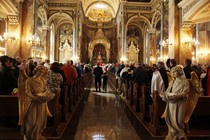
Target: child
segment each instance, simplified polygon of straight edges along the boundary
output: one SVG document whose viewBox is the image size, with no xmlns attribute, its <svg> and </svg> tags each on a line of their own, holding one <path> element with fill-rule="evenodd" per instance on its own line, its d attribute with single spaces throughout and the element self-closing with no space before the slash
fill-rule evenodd
<svg viewBox="0 0 210 140">
<path fill-rule="evenodd" d="M 105 71 L 102 77 L 103 81 L 103 89 L 106 93 L 107 89 L 107 85 L 108 77 L 106 72 Z"/>
</svg>

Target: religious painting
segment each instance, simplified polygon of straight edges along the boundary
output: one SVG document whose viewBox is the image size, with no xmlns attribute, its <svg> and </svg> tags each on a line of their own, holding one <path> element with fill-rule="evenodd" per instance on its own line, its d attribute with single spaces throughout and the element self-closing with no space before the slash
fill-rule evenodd
<svg viewBox="0 0 210 140">
<path fill-rule="evenodd" d="M 113 17 L 113 16 L 111 12 L 111 10 L 108 5 L 107 5 L 103 3 L 101 4 L 95 4 L 90 7 L 87 13 L 87 17 L 91 20 L 94 21 L 98 21 L 103 22 L 110 21 Z"/>
<path fill-rule="evenodd" d="M 129 26 L 127 32 L 127 36 L 139 36 L 140 35 L 138 27 L 134 26 Z"/>
</svg>

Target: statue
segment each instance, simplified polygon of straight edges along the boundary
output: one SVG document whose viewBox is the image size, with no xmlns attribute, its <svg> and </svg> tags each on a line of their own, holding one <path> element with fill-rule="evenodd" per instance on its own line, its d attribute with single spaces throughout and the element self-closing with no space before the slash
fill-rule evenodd
<svg viewBox="0 0 210 140">
<path fill-rule="evenodd" d="M 192 72 L 191 73 L 191 78 L 189 81 L 184 77 L 184 73 L 181 67 L 180 66 L 176 66 L 171 69 L 172 75 L 174 77 L 175 77 L 170 83 L 168 88 L 164 93 L 160 94 L 160 96 L 163 100 L 167 102 L 166 108 L 164 113 L 162 117 L 164 117 L 168 126 L 169 131 L 167 137 L 165 138 L 166 140 L 175 139 L 187 139 L 185 135 L 185 132 L 189 132 L 189 128 L 188 123 L 193 112 L 196 106 L 198 99 L 201 95 L 203 90 L 201 87 L 201 84 L 199 79 L 197 75 L 194 71 Z"/>
<path fill-rule="evenodd" d="M 185 74 L 180 66 L 175 66 L 175 67 L 171 69 L 172 74 L 174 78 L 170 83 L 166 91 L 165 92 L 160 94 L 161 99 L 167 103 L 166 106 L 165 112 L 164 112 L 163 116 L 165 119 L 166 123 L 168 127 L 168 134 L 165 139 L 166 140 L 176 140 L 180 139 L 187 140 L 187 138 L 185 134 L 185 127 L 186 127 L 184 122 L 185 120 L 186 107 L 186 103 L 190 89 L 190 83 L 188 80 L 188 79 L 181 77 Z"/>
<path fill-rule="evenodd" d="M 46 82 L 47 68 L 41 65 L 40 65 L 35 68 L 33 72 L 34 76 L 26 80 L 26 93 L 29 100 L 28 106 L 26 107 L 25 114 L 21 128 L 21 131 L 24 136 L 24 139 L 27 140 L 35 139 L 36 140 L 45 140 L 45 139 L 42 135 L 43 130 L 46 128 L 47 118 L 48 113 L 47 102 L 54 98 L 55 94 L 51 93 L 47 90 Z"/>
<path fill-rule="evenodd" d="M 67 61 L 68 59 L 69 61 L 72 55 L 73 48 L 69 43 L 68 39 L 66 39 L 63 45 L 61 45 L 59 49 L 60 51 L 60 59 L 62 63 L 63 61 L 63 63 Z"/>
</svg>

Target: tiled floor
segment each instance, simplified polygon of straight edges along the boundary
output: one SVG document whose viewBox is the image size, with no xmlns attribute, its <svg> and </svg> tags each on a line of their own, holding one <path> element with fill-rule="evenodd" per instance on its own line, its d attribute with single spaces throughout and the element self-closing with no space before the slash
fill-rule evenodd
<svg viewBox="0 0 210 140">
<path fill-rule="evenodd" d="M 121 101 L 119 96 L 113 93 L 112 92 L 109 86 L 107 92 L 95 92 L 95 89 L 93 84 L 92 83 L 91 90 L 91 91 L 87 100 L 85 103 L 85 106 L 83 111 L 80 117 L 79 122 L 75 136 L 74 140 L 140 140 L 140 139 L 134 128 L 133 128 L 126 115 L 124 111 L 124 107 Z"/>
</svg>

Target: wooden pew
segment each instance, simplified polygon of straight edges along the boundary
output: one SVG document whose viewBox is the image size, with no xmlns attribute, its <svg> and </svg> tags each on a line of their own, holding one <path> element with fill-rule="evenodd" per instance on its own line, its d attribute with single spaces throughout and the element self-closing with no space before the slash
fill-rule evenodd
<svg viewBox="0 0 210 140">
<path fill-rule="evenodd" d="M 161 121 L 161 117 L 164 111 L 165 111 L 165 107 L 166 103 L 159 97 L 159 93 L 158 92 L 154 92 L 153 95 L 153 103 L 150 107 L 150 118 L 151 118 L 150 122 L 148 126 L 151 132 L 155 135 L 157 135 L 161 133 L 161 127 L 162 129 L 164 125 L 165 126 L 168 127 L 163 122 L 164 120 Z M 210 96 L 203 96 L 199 97 L 198 101 L 193 113 L 189 122 L 190 128 L 190 129 L 194 127 L 198 124 L 201 126 L 205 126 L 207 122 L 208 124 L 210 121 L 209 122 L 210 115 L 210 111 L 208 111 L 210 107 Z M 207 119 L 208 121 L 208 122 L 206 121 Z"/>
<path fill-rule="evenodd" d="M 142 90 L 142 95 L 140 99 L 139 98 L 140 102 L 140 111 L 141 109 L 140 114 L 140 119 L 144 121 L 146 121 L 150 120 L 149 111 L 149 105 L 153 104 L 152 103 L 152 100 L 150 95 L 151 93 L 151 85 L 150 83 L 146 83 L 143 89 Z"/>
<path fill-rule="evenodd" d="M 52 127 L 53 131 L 53 132 L 56 136 L 58 128 L 58 127 L 60 123 L 61 117 L 61 105 L 59 103 L 59 97 L 55 96 L 56 97 L 48 102 L 48 106 L 49 110 L 52 115 L 52 117 L 50 117 L 49 116 L 48 121 L 50 125 L 49 127 Z"/>
<path fill-rule="evenodd" d="M 67 95 L 68 93 L 68 89 L 69 91 L 68 87 L 69 86 L 65 84 L 62 86 L 61 93 L 60 97 L 59 102 L 61 106 L 61 120 L 62 122 L 66 122 L 67 120 L 68 106 L 69 108 L 68 102 L 69 104 L 69 99 Z"/>
<path fill-rule="evenodd" d="M 18 96 L 10 95 L 0 95 L 0 117 L 4 118 L 3 117 L 17 118 L 19 116 L 18 111 L 19 113 L 18 106 Z"/>
<path fill-rule="evenodd" d="M 165 103 L 160 97 L 158 92 L 154 92 L 153 95 L 153 104 L 149 106 L 150 114 L 150 119 L 149 128 L 151 132 L 155 135 L 156 135 L 160 134 L 161 128 L 161 117 L 165 110 L 166 101 Z"/>
</svg>

